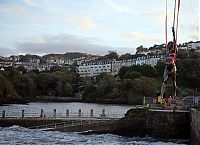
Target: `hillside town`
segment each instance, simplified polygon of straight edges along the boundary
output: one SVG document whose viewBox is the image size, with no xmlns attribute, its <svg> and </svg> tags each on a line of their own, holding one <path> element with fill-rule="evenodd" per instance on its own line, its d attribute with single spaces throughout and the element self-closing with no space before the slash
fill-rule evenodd
<svg viewBox="0 0 200 145">
<path fill-rule="evenodd" d="M 124 66 L 128 67 L 134 65 L 142 65 L 144 64 L 149 65 L 153 67 L 157 64 L 158 60 L 163 59 L 164 57 L 165 44 L 161 44 L 163 45 L 154 45 L 153 47 L 147 48 L 142 47 L 144 46 L 139 46 L 135 55 L 132 55 L 132 58 L 123 58 L 119 60 L 115 59 L 109 59 L 107 60 L 99 59 L 100 56 L 92 55 L 84 53 L 77 53 L 55 54 L 51 54 L 42 56 L 34 55 L 26 54 L 28 55 L 11 55 L 10 57 L 6 57 L 0 56 L 0 69 L 3 70 L 7 67 L 14 66 L 12 67 L 17 67 L 22 66 L 28 71 L 35 70 L 42 71 L 46 70 L 50 70 L 51 67 L 56 66 L 61 66 L 66 67 L 70 69 L 70 66 L 74 65 L 76 68 L 77 73 L 82 77 L 88 76 L 91 77 L 95 77 L 100 74 L 104 72 L 114 75 L 118 74 L 119 70 Z M 193 41 L 185 43 L 178 45 L 178 49 L 183 50 L 188 50 L 192 49 L 196 51 L 200 51 L 200 41 L 192 42 Z"/>
</svg>

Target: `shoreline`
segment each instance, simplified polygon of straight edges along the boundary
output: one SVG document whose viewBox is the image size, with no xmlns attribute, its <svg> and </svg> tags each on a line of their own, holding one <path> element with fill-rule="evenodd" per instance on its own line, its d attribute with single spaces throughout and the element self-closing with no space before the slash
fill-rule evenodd
<svg viewBox="0 0 200 145">
<path fill-rule="evenodd" d="M 83 97 L 77 96 L 79 97 L 65 97 L 49 96 L 37 96 L 36 99 L 20 100 L 22 99 L 16 100 L 8 100 L 1 102 L 0 101 L 0 106 L 6 106 L 12 104 L 27 104 L 31 102 L 47 102 L 45 103 L 52 102 L 64 102 L 62 103 L 72 102 L 89 103 L 103 104 L 116 105 L 142 105 L 142 103 L 137 103 L 139 102 L 137 98 L 136 101 L 132 102 L 128 102 L 121 100 L 116 100 L 118 101 L 110 99 L 93 100 L 84 100 Z"/>
</svg>

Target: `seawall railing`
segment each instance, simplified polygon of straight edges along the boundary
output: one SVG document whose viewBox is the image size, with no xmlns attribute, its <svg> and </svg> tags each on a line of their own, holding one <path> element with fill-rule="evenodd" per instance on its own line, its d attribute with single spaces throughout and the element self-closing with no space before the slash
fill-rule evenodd
<svg viewBox="0 0 200 145">
<path fill-rule="evenodd" d="M 102 109 L 102 111 L 98 111 L 94 112 L 94 111 L 92 108 L 89 112 L 85 112 L 80 109 L 79 110 L 75 112 L 75 111 L 73 112 L 68 109 L 65 110 L 65 112 L 59 112 L 55 109 L 54 109 L 51 111 L 46 111 L 42 109 L 41 108 L 40 112 L 32 112 L 24 110 L 19 111 L 15 112 L 10 112 L 6 110 L 2 110 L 0 113 L 0 117 L 3 118 L 25 118 L 29 117 L 36 118 L 123 118 L 124 116 L 124 114 L 110 112 L 108 111 L 107 113 L 105 109 Z"/>
<path fill-rule="evenodd" d="M 99 119 L 97 120 L 79 120 L 73 121 L 75 120 L 69 121 L 67 121 L 58 123 L 50 124 L 35 126 L 29 127 L 29 129 L 39 129 L 47 131 L 48 130 L 53 130 L 61 128 L 66 128 L 78 126 L 82 126 L 86 125 L 97 124 L 97 125 L 101 123 L 104 123 L 109 121 L 111 120 L 106 119 L 108 120 L 104 119 Z"/>
</svg>

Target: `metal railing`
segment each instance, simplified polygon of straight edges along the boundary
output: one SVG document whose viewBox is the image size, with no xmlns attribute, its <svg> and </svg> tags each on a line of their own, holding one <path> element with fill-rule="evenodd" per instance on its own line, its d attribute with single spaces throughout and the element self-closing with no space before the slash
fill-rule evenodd
<svg viewBox="0 0 200 145">
<path fill-rule="evenodd" d="M 40 112 L 28 112 L 25 110 L 14 112 L 9 112 L 5 110 L 1 111 L 0 112 L 0 117 L 3 118 L 123 118 L 124 116 L 124 114 L 110 112 L 106 112 L 106 111 L 104 108 L 102 111 L 98 111 L 94 112 L 91 110 L 89 114 L 89 112 L 84 112 L 79 109 L 77 112 L 72 112 L 67 109 L 65 113 L 63 112 L 56 112 L 55 108 L 52 112 L 48 111 L 47 112 L 42 109 L 41 110 Z"/>
<path fill-rule="evenodd" d="M 37 126 L 29 127 L 29 129 L 39 129 L 47 131 L 48 130 L 54 130 L 60 128 L 66 128 L 64 129 L 71 127 L 81 126 L 86 125 L 96 124 L 100 125 L 98 124 L 103 123 L 110 121 L 111 120 L 99 119 L 97 120 L 82 120 L 72 121 L 68 121 L 57 123 L 51 124 L 41 125 Z"/>
</svg>

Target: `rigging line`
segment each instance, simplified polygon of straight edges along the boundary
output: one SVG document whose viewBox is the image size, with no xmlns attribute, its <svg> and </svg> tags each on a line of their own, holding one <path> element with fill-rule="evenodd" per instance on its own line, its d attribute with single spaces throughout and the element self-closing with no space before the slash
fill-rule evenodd
<svg viewBox="0 0 200 145">
<path fill-rule="evenodd" d="M 168 44 L 167 36 L 168 38 L 167 32 L 168 34 L 167 27 L 167 3 L 168 5 L 167 0 L 166 1 L 166 10 L 165 23 L 165 32 L 166 46 L 166 54 L 167 52 L 167 42 Z"/>
<path fill-rule="evenodd" d="M 176 14 L 175 15 L 176 12 L 176 0 L 174 0 L 175 4 L 174 2 L 174 13 L 173 24 L 173 28 L 175 24 L 175 20 Z"/>
<path fill-rule="evenodd" d="M 179 18 L 180 4 L 180 0 L 178 0 L 178 5 L 177 18 L 176 27 L 176 31 L 175 44 L 176 44 L 175 47 L 175 55 L 177 50 L 177 48 L 176 50 L 177 44 L 177 40 L 178 28 Z"/>
</svg>

